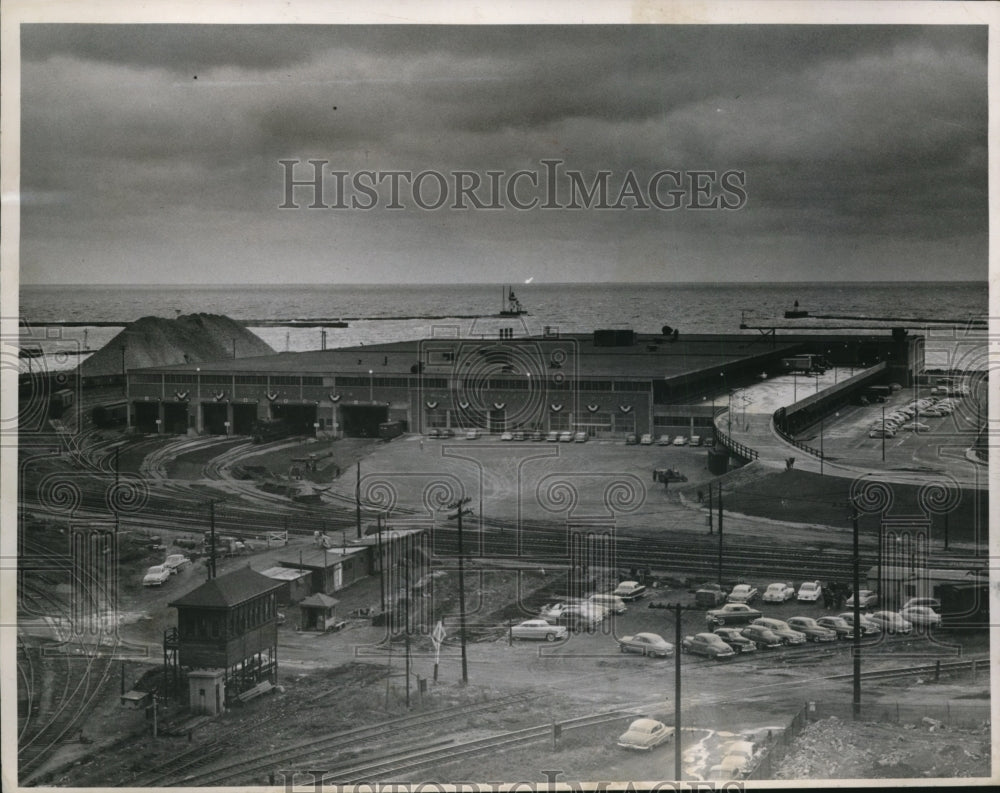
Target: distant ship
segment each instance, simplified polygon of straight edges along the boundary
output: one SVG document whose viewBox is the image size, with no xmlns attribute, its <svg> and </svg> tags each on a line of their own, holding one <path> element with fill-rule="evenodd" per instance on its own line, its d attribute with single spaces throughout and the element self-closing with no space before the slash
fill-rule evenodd
<svg viewBox="0 0 1000 793">
<path fill-rule="evenodd" d="M 790 310 L 786 310 L 783 316 L 787 319 L 808 317 L 809 313 L 807 310 L 803 310 L 799 308 L 799 303 L 796 299 L 794 303 L 794 308 Z"/>
<path fill-rule="evenodd" d="M 523 315 L 528 313 L 517 298 L 511 288 L 508 286 L 504 288 L 504 296 L 501 305 L 500 317 L 514 317 Z"/>
</svg>

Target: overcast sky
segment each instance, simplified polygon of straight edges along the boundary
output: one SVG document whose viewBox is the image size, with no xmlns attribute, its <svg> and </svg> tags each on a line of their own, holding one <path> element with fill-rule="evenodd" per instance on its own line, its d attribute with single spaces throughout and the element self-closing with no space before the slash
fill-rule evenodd
<svg viewBox="0 0 1000 793">
<path fill-rule="evenodd" d="M 327 283 L 350 282 L 650 281 L 986 279 L 987 273 L 987 31 L 985 27 L 852 26 L 404 27 L 26 25 L 22 29 L 21 283 Z M 543 160 L 558 159 L 590 181 L 607 170 L 611 204 L 631 171 L 642 194 L 657 171 L 743 171 L 746 201 L 739 209 L 638 209 L 630 198 L 618 209 L 513 209 L 451 209 L 415 208 L 403 183 L 404 210 L 391 210 L 388 181 L 380 184 L 373 209 L 308 209 L 312 191 L 297 189 L 298 210 L 278 208 L 285 198 L 283 159 L 299 160 L 296 178 L 311 176 L 310 158 L 329 161 L 325 171 L 399 171 L 475 172 L 486 184 L 488 172 L 536 171 L 541 187 L 519 182 L 518 200 L 546 199 Z M 337 201 L 333 176 L 325 180 L 325 203 Z M 433 203 L 438 184 L 427 181 L 423 200 Z M 674 183 L 660 181 L 663 201 Z M 737 204 L 738 192 L 720 194 Z"/>
</svg>

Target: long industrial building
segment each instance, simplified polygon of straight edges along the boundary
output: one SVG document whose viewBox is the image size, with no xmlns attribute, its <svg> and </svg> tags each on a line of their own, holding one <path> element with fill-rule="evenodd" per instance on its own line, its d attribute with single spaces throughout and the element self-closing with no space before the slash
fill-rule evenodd
<svg viewBox="0 0 1000 793">
<path fill-rule="evenodd" d="M 542 335 L 514 337 L 508 328 L 489 338 L 435 337 L 421 340 L 136 369 L 127 371 L 128 424 L 144 433 L 251 434 L 258 423 L 279 418 L 295 432 L 329 437 L 376 436 L 383 421 L 400 421 L 408 431 L 424 432 L 431 428 L 478 429 L 492 433 L 513 430 L 574 430 L 596 437 L 622 437 L 628 434 L 711 433 L 714 396 L 766 377 L 787 372 L 788 358 L 812 353 L 832 365 L 873 370 L 881 381 L 911 385 L 913 376 L 923 370 L 923 338 L 899 329 L 880 335 L 808 334 L 650 335 L 622 329 L 596 330 L 590 334 L 560 334 L 547 329 Z"/>
</svg>

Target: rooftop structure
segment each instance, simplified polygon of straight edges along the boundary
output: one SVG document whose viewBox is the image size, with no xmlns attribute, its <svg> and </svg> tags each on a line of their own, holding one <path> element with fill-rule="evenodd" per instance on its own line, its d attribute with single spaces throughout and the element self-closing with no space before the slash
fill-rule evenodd
<svg viewBox="0 0 1000 793">
<path fill-rule="evenodd" d="M 630 330 L 612 329 L 583 334 L 490 338 L 435 337 L 421 340 L 147 368 L 128 372 L 129 422 L 141 431 L 252 434 L 260 422 L 279 420 L 287 434 L 378 437 L 380 423 L 399 420 L 410 431 L 477 428 L 489 432 L 516 430 L 574 430 L 595 436 L 618 437 L 631 433 L 710 432 L 713 410 L 709 398 L 761 378 L 786 373 L 785 361 L 796 355 L 813 354 L 835 365 L 863 368 L 883 364 L 886 378 L 906 384 L 923 365 L 923 338 L 897 331 L 882 335 L 638 334 Z"/>
</svg>

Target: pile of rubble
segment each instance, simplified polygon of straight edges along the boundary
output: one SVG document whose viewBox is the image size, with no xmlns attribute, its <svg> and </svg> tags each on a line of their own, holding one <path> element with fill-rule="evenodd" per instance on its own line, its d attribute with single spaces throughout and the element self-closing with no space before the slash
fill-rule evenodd
<svg viewBox="0 0 1000 793">
<path fill-rule="evenodd" d="M 917 723 L 899 724 L 848 721 L 831 717 L 810 724 L 798 735 L 774 775 L 774 779 L 866 779 L 984 777 L 990 774 L 990 733 L 988 724 L 976 729 L 953 728 L 936 719 L 925 717 Z"/>
</svg>

